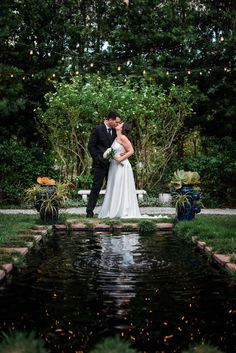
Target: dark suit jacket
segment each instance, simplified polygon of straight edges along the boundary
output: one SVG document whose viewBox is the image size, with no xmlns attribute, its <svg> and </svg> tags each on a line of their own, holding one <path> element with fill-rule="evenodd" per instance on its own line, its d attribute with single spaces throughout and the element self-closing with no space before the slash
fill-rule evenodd
<svg viewBox="0 0 236 353">
<path fill-rule="evenodd" d="M 112 137 L 110 137 L 107 131 L 105 124 L 104 123 L 99 125 L 95 126 L 91 133 L 88 145 L 88 149 L 90 153 L 93 160 L 93 167 L 96 166 L 104 167 L 109 165 L 109 161 L 104 159 L 103 157 L 103 153 L 104 153 L 106 149 L 110 147 L 116 137 L 116 133 L 115 129 L 112 129 Z"/>
</svg>

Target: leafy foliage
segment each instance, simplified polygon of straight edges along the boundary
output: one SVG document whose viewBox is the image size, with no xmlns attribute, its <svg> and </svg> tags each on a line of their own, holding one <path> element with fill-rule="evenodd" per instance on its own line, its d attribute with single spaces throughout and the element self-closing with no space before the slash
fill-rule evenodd
<svg viewBox="0 0 236 353">
<path fill-rule="evenodd" d="M 35 144 L 28 148 L 14 141 L 0 143 L 0 198 L 2 203 L 20 202 L 22 198 L 23 190 L 31 185 L 39 175 L 50 175 L 54 176 L 56 173 L 52 168 L 52 161 L 50 153 L 46 153 L 43 149 L 39 147 Z"/>
<path fill-rule="evenodd" d="M 156 108 L 151 99 L 144 115 L 145 96 L 141 101 L 134 97 L 130 107 L 125 102 L 120 92 L 113 92 L 117 99 L 116 108 L 120 109 L 120 103 L 125 104 L 124 111 L 129 121 L 133 120 L 135 129 L 134 141 L 139 147 L 140 135 L 143 131 L 143 144 L 140 154 L 133 158 L 139 187 L 156 187 L 165 171 L 167 161 L 173 154 L 172 146 L 178 148 L 178 157 L 183 157 L 184 153 L 182 147 L 184 138 L 192 128 L 197 128 L 201 135 L 220 138 L 229 137 L 235 139 L 236 127 L 234 120 L 236 110 L 235 101 L 235 27 L 234 0 L 213 1 L 209 0 L 196 1 L 184 0 L 170 1 L 142 0 L 130 1 L 127 7 L 122 0 L 106 1 L 95 1 L 73 0 L 69 1 L 45 0 L 42 4 L 36 0 L 20 1 L 1 0 L 0 42 L 1 46 L 0 59 L 1 83 L 0 92 L 2 99 L 0 103 L 0 143 L 13 138 L 27 146 L 36 141 L 45 148 L 49 147 L 47 139 L 42 140 L 35 119 L 35 109 L 39 107 L 44 111 L 45 107 L 45 93 L 54 92 L 53 80 L 55 76 L 60 82 L 62 78 L 69 82 L 76 72 L 83 77 L 88 73 L 97 73 L 101 76 L 111 74 L 115 81 L 132 79 L 133 85 L 139 89 L 142 85 L 142 75 L 156 85 L 161 85 L 170 92 L 174 81 L 177 87 L 184 85 L 184 77 L 195 87 L 192 97 L 194 114 L 190 114 L 182 124 L 181 132 L 174 140 L 171 148 L 160 150 L 164 137 L 154 130 L 155 146 L 150 147 L 149 141 L 145 144 L 146 130 L 152 131 L 152 108 Z M 89 126 L 99 121 L 110 107 L 110 94 L 100 104 L 100 119 L 96 111 L 97 99 L 94 105 L 89 104 L 87 111 L 78 118 L 82 143 L 79 150 L 75 148 L 77 144 L 78 132 L 74 127 L 73 135 L 67 134 L 71 141 L 72 152 L 67 153 L 59 146 L 56 153 L 62 171 L 67 177 L 88 174 L 89 164 L 87 153 L 83 148 L 86 143 Z M 68 116 L 65 122 L 72 120 L 71 130 L 74 123 L 75 112 L 66 104 L 57 107 L 66 115 L 68 109 Z M 169 113 L 163 121 L 167 132 L 172 131 L 172 116 L 170 108 Z M 232 193 L 233 185 L 229 179 L 225 184 L 229 194 L 228 203 L 232 205 L 235 199 Z M 218 198 L 217 191 L 209 195 L 208 201 Z M 135 107 L 134 113 L 143 123 L 135 122 L 135 117 L 131 111 Z M 175 97 L 169 94 L 172 108 Z M 40 130 L 49 128 L 41 124 Z M 79 123 L 85 118 L 85 126 Z M 90 91 L 90 100 L 95 98 Z M 151 93 L 148 85 L 147 93 Z M 157 94 L 159 103 L 161 96 Z M 140 164 L 136 163 L 139 157 Z M 140 92 L 145 92 L 142 87 Z M 87 98 L 89 103 L 89 92 Z"/>
<path fill-rule="evenodd" d="M 117 336 L 113 338 L 106 338 L 102 343 L 98 343 L 95 347 L 90 353 L 137 353 L 137 351 L 131 348 L 129 342 L 127 342 L 121 339 Z"/>
<path fill-rule="evenodd" d="M 0 351 L 6 353 L 20 352 L 25 353 L 47 353 L 48 351 L 44 348 L 44 344 L 40 338 L 36 338 L 36 336 L 34 332 L 29 333 L 29 334 L 21 332 L 15 331 L 17 332 L 11 331 L 10 333 L 6 334 L 2 334 L 4 339 L 3 340 L 0 344 Z"/>
<path fill-rule="evenodd" d="M 208 344 L 202 344 L 200 345 L 196 345 L 191 347 L 187 350 L 184 350 L 183 353 L 223 353 L 218 348 Z"/>
<path fill-rule="evenodd" d="M 154 221 L 152 220 L 142 220 L 138 222 L 138 223 L 140 230 L 141 233 L 154 232 L 152 231 L 156 230 L 156 225 Z"/>
<path fill-rule="evenodd" d="M 57 162 L 64 173 L 63 177 L 69 175 L 88 175 L 90 160 L 87 149 L 88 140 L 92 127 L 106 117 L 108 110 L 118 110 L 126 121 L 134 125 L 133 138 L 136 153 L 134 161 L 139 187 L 157 182 L 164 170 L 169 159 L 175 148 L 174 143 L 178 137 L 185 120 L 192 114 L 191 103 L 191 94 L 189 85 L 181 86 L 172 85 L 168 91 L 143 79 L 139 84 L 131 80 L 126 82 L 115 80 L 111 77 L 87 76 L 85 82 L 82 77 L 77 78 L 70 84 L 65 82 L 55 85 L 56 92 L 46 95 L 47 108 L 45 112 L 39 111 L 38 118 L 38 124 L 40 132 L 51 144 L 53 150 L 57 156 Z"/>
<path fill-rule="evenodd" d="M 165 176 L 167 184 L 173 172 L 176 168 L 196 170 L 200 173 L 201 179 L 202 201 L 205 207 L 213 207 L 231 206 L 235 205 L 236 199 L 236 189 L 234 179 L 235 179 L 236 169 L 235 157 L 236 153 L 236 146 L 235 141 L 230 138 L 218 139 L 211 139 L 202 140 L 202 145 L 201 149 L 197 155 L 188 155 L 181 158 L 173 158 L 169 166 Z"/>
</svg>

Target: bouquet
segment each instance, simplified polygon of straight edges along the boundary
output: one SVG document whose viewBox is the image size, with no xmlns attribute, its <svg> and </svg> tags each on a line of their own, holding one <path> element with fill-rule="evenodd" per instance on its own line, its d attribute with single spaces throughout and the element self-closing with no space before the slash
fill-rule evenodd
<svg viewBox="0 0 236 353">
<path fill-rule="evenodd" d="M 110 148 L 109 148 L 103 153 L 103 157 L 104 159 L 108 159 L 110 161 L 114 157 L 116 152 L 115 151 L 111 146 Z"/>
<path fill-rule="evenodd" d="M 103 154 L 103 158 L 105 159 L 108 159 L 110 161 L 114 157 L 116 153 L 115 149 L 114 149 L 112 147 L 108 148 Z M 123 166 L 124 165 L 122 161 L 118 162 Z"/>
</svg>

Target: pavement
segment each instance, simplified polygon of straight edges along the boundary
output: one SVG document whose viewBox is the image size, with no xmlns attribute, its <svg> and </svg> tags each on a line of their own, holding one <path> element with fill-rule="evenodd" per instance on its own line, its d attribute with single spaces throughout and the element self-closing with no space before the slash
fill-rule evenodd
<svg viewBox="0 0 236 353">
<path fill-rule="evenodd" d="M 176 213 L 175 208 L 169 207 L 140 207 L 141 214 L 144 215 L 175 215 Z M 203 209 L 201 210 L 201 214 L 212 215 L 236 215 L 236 209 L 228 209 L 230 208 L 220 209 L 217 208 L 213 209 Z M 38 214 L 37 210 L 31 209 L 0 209 L 0 214 Z M 74 207 L 72 208 L 60 208 L 60 213 L 63 214 L 74 214 L 85 215 L 86 213 L 86 208 L 84 207 Z M 97 214 L 99 213 L 101 207 L 96 207 L 94 211 L 96 215 Z"/>
</svg>

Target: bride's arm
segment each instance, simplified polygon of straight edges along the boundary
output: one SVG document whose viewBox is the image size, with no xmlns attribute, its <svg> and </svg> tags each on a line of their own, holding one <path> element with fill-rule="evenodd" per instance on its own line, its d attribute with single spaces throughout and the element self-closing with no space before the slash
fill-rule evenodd
<svg viewBox="0 0 236 353">
<path fill-rule="evenodd" d="M 119 156 L 113 158 L 119 162 L 120 162 L 128 158 L 132 155 L 133 155 L 134 151 L 133 147 L 130 141 L 127 137 L 123 135 L 120 139 L 121 139 L 122 144 L 125 150 L 126 151 Z"/>
</svg>

